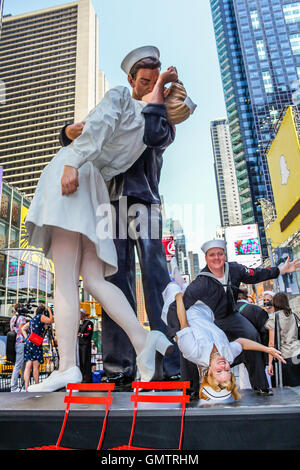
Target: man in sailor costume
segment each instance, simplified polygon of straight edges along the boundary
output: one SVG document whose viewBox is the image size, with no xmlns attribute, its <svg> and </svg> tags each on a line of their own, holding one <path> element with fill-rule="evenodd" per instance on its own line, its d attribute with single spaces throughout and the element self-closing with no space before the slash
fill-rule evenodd
<svg viewBox="0 0 300 470">
<path fill-rule="evenodd" d="M 183 307 L 187 310 L 199 301 L 209 307 L 213 313 L 215 323 L 226 335 L 229 341 L 234 341 L 242 337 L 260 343 L 260 336 L 256 326 L 240 313 L 236 306 L 236 302 L 240 283 L 253 284 L 278 277 L 282 273 L 300 270 L 299 260 L 287 261 L 283 267 L 249 269 L 244 265 L 234 262 L 226 263 L 226 244 L 224 240 L 209 240 L 202 245 L 202 250 L 205 254 L 206 266 L 192 283 L 186 289 L 183 295 Z M 251 385 L 258 395 L 271 395 L 265 371 L 263 353 L 260 351 L 244 350 L 231 365 L 232 366 L 243 361 L 248 371 Z M 193 390 L 198 397 L 199 385 L 199 376 L 197 368 L 193 363 L 183 358 L 182 363 L 182 379 L 191 380 Z M 177 316 L 176 303 L 174 300 L 169 307 L 167 315 L 167 320 L 169 328 L 168 336 L 173 338 L 180 329 L 180 324 Z"/>
</svg>

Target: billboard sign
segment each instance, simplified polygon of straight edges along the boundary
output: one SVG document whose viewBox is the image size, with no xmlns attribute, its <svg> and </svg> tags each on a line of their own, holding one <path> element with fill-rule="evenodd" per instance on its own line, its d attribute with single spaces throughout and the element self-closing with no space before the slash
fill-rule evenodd
<svg viewBox="0 0 300 470">
<path fill-rule="evenodd" d="M 293 107 L 289 106 L 285 113 L 277 133 L 272 143 L 267 155 L 268 164 L 273 191 L 276 213 L 277 217 L 267 230 L 267 238 L 271 238 L 272 244 L 274 246 L 283 244 L 287 239 L 299 230 L 300 222 L 300 202 L 299 191 L 300 169 L 300 155 L 299 138 L 295 123 L 293 112 Z"/>
<path fill-rule="evenodd" d="M 52 273 L 38 266 L 21 261 L 16 259 L 10 258 L 8 268 L 8 288 L 13 290 L 24 289 L 37 289 L 44 292 L 51 293 L 51 283 Z"/>
<path fill-rule="evenodd" d="M 249 267 L 256 268 L 262 264 L 261 246 L 260 241 L 257 224 L 248 224 L 250 225 L 231 226 L 225 228 L 225 238 L 227 246 L 227 260 L 230 262 L 234 261 Z"/>
<path fill-rule="evenodd" d="M 170 261 L 173 256 L 175 256 L 175 248 L 174 237 L 172 236 L 165 236 L 161 238 L 163 239 L 162 240 L 164 247 L 167 261 Z"/>
<path fill-rule="evenodd" d="M 293 273 L 288 273 L 278 276 L 277 281 L 279 288 L 280 292 L 284 292 L 287 294 L 299 294 L 299 289 L 297 281 L 297 277 L 295 272 L 291 272 Z M 282 267 L 286 261 L 289 256 L 291 262 L 293 259 L 293 252 L 291 247 L 281 247 L 279 248 L 275 248 L 275 263 L 278 268 Z"/>
</svg>

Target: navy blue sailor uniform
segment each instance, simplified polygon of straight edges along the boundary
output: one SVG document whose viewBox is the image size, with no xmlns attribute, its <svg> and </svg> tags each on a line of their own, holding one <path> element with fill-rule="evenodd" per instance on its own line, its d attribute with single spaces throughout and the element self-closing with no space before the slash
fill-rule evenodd
<svg viewBox="0 0 300 470">
<path fill-rule="evenodd" d="M 165 104 L 148 104 L 142 110 L 145 118 L 144 143 L 148 146 L 135 163 L 125 172 L 118 175 L 108 182 L 108 189 L 112 205 L 115 209 L 116 219 L 116 236 L 114 240 L 118 257 L 118 273 L 106 279 L 121 289 L 135 312 L 137 307 L 135 277 L 135 258 L 134 249 L 136 248 L 142 275 L 143 288 L 147 315 L 149 320 L 150 328 L 166 332 L 166 326 L 161 319 L 161 313 L 163 305 L 162 293 L 170 280 L 162 240 L 162 220 L 160 207 L 159 184 L 163 160 L 162 155 L 166 148 L 175 140 L 175 128 L 168 123 Z M 102 316 L 102 354 L 104 370 L 108 377 L 112 377 L 122 373 L 131 381 L 136 375 L 136 354 L 128 337 L 122 329 L 103 311 Z M 179 374 L 179 353 L 176 347 L 175 352 L 171 355 L 164 359 L 164 373 L 167 378 Z M 139 237 L 129 235 L 131 225 L 137 218 L 140 222 L 136 229 L 141 232 Z M 62 145 L 67 145 L 72 142 L 66 137 L 64 130 L 66 126 L 61 130 L 60 141 Z"/>
<path fill-rule="evenodd" d="M 216 279 L 200 275 L 188 286 L 183 296 L 183 300 L 186 310 L 196 303 L 198 299 L 210 307 L 214 314 L 215 320 L 215 324 L 224 331 L 230 342 L 242 337 L 255 341 L 261 342 L 259 329 L 259 325 L 255 325 L 255 317 L 250 321 L 245 316 L 238 312 L 237 303 L 238 290 L 240 283 L 250 284 L 254 284 L 271 279 L 277 278 L 279 274 L 279 268 L 262 268 L 250 269 L 245 266 L 235 262 L 229 262 L 229 276 L 226 291 L 221 283 Z M 243 351 L 231 366 L 244 362 L 248 372 L 251 385 L 253 389 L 268 389 L 268 382 L 265 374 L 264 353 L 256 351 Z M 181 370 L 182 380 L 189 380 L 193 383 L 191 389 L 197 393 L 199 389 L 199 374 L 196 366 L 185 359 L 181 355 Z M 180 327 L 176 311 L 176 301 L 170 305 L 167 316 L 168 328 L 168 336 L 173 339 Z M 210 273 L 210 269 L 206 266 L 201 272 L 206 273 Z"/>
</svg>

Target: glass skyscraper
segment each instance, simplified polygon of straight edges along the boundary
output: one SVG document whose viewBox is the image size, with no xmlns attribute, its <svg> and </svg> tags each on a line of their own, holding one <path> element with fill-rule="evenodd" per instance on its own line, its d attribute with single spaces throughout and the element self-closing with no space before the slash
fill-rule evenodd
<svg viewBox="0 0 300 470">
<path fill-rule="evenodd" d="M 263 250 L 263 255 L 267 257 L 267 252 L 261 208 L 257 203 L 260 198 L 266 198 L 273 202 L 273 197 L 265 151 L 268 144 L 274 137 L 274 125 L 286 105 L 293 104 L 293 95 L 300 77 L 300 1 L 286 0 L 210 0 L 225 100 L 231 136 L 242 214 L 242 223 L 258 222 Z"/>
<path fill-rule="evenodd" d="M 210 126 L 214 158 L 214 165 L 218 198 L 221 225 L 222 227 L 241 224 L 241 212 L 236 178 L 236 174 L 233 157 L 230 135 L 228 123 L 226 119 L 218 119 L 210 122 Z"/>
</svg>

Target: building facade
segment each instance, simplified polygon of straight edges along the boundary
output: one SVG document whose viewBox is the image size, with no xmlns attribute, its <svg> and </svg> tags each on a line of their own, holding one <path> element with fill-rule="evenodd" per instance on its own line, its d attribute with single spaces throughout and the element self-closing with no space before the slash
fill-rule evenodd
<svg viewBox="0 0 300 470">
<path fill-rule="evenodd" d="M 182 275 L 190 275 L 189 268 L 188 253 L 186 245 L 186 237 L 184 233 L 184 230 L 179 220 L 173 220 L 173 229 L 175 249 L 176 257 L 179 269 Z"/>
<path fill-rule="evenodd" d="M 54 270 L 51 261 L 47 260 L 42 253 L 28 246 L 24 222 L 30 203 L 29 199 L 26 197 L 15 188 L 10 186 L 4 182 L 2 184 L 0 214 L 0 316 L 6 316 L 10 314 L 12 305 L 17 302 L 28 302 L 30 299 L 35 304 L 40 301 L 53 303 L 54 275 Z"/>
<path fill-rule="evenodd" d="M 0 37 L 1 39 L 2 24 L 3 12 L 4 0 L 0 0 Z"/>
<path fill-rule="evenodd" d="M 0 107 L 0 164 L 3 168 L 3 176 L 8 183 L 30 197 L 34 194 L 35 187 L 44 168 L 60 148 L 58 137 L 60 129 L 68 122 L 77 122 L 83 120 L 90 110 L 99 102 L 107 88 L 107 84 L 103 75 L 98 69 L 98 20 L 90 0 L 78 0 L 78 1 L 29 13 L 4 17 L 2 25 L 2 35 L 0 45 L 0 79 L 5 85 L 6 98 Z"/>
<path fill-rule="evenodd" d="M 169 251 L 166 255 L 169 261 L 168 257 L 175 256 L 177 261 L 178 267 L 181 274 L 188 282 L 195 279 L 195 277 L 200 273 L 199 257 L 198 253 L 194 253 L 187 250 L 186 239 L 183 228 L 181 223 L 178 219 L 168 218 L 165 217 L 164 207 L 162 211 L 163 217 L 163 240 L 169 238 L 173 239 L 174 246 L 174 250 L 172 254 Z M 166 251 L 166 245 L 165 248 Z"/>
<path fill-rule="evenodd" d="M 273 202 L 273 195 L 264 147 L 274 138 L 274 125 L 284 106 L 293 103 L 293 95 L 299 75 L 300 59 L 300 1 L 290 0 L 210 0 L 225 100 L 235 163 L 243 224 L 258 223 L 264 256 L 267 256 L 267 246 L 263 223 L 261 207 L 257 202 L 261 197 Z"/>
<path fill-rule="evenodd" d="M 190 280 L 193 281 L 198 275 L 200 271 L 199 260 L 199 255 L 196 253 L 194 253 L 191 251 L 188 252 L 189 270 Z"/>
<path fill-rule="evenodd" d="M 218 198 L 220 217 L 222 227 L 241 224 L 241 213 L 240 202 L 237 184 L 236 174 L 232 150 L 229 127 L 227 119 L 219 119 L 211 122 L 210 127 L 214 158 L 214 166 Z"/>
</svg>

